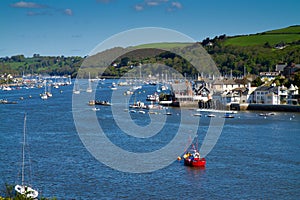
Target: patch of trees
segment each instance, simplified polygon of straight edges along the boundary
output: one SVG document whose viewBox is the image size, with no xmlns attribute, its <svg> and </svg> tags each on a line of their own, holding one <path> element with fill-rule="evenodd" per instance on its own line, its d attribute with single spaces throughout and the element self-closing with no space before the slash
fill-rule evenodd
<svg viewBox="0 0 300 200">
<path fill-rule="evenodd" d="M 221 75 L 231 74 L 236 77 L 244 74 L 244 73 L 257 75 L 261 72 L 270 71 L 274 71 L 277 63 L 300 63 L 300 41 L 296 41 L 287 45 L 284 49 L 275 49 L 267 42 L 261 45 L 255 46 L 239 46 L 225 45 L 224 41 L 228 38 L 225 34 L 212 39 L 207 38 L 200 43 L 211 57 L 216 64 Z M 157 65 L 157 67 L 166 66 L 170 67 L 183 75 L 194 76 L 200 72 L 191 64 L 192 62 L 188 59 L 195 57 L 201 61 L 203 53 L 195 51 L 196 44 L 181 48 L 171 49 L 170 51 L 166 51 L 159 49 L 136 49 L 123 54 L 122 52 L 127 52 L 123 48 L 114 48 L 101 53 L 98 55 L 92 56 L 84 63 L 86 68 L 105 67 L 104 76 L 121 76 L 133 68 L 135 68 L 141 64 L 146 64 Z M 66 57 L 64 56 L 41 56 L 38 54 L 34 54 L 33 57 L 28 58 L 23 55 L 18 55 L 0 58 L 0 74 L 8 73 L 14 75 L 18 75 L 32 73 L 55 75 L 64 75 L 69 74 L 75 77 L 85 58 L 77 56 Z M 123 55 L 116 59 L 110 64 L 112 58 L 118 54 Z M 117 62 L 117 66 L 112 64 Z M 185 58 L 181 57 L 184 53 Z M 160 71 L 158 67 L 156 71 Z"/>
<path fill-rule="evenodd" d="M 239 46 L 234 46 L 228 45 L 226 46 L 218 41 L 211 46 L 206 46 L 205 48 L 212 57 L 219 69 L 222 74 L 228 74 L 232 71 L 234 76 L 238 76 L 244 73 L 244 72 L 257 75 L 261 72 L 270 71 L 274 71 L 276 64 L 281 63 L 291 63 L 289 62 L 300 63 L 300 45 L 290 45 L 283 49 L 275 49 L 270 47 L 269 43 L 265 43 L 264 45 L 260 46 L 245 46 L 247 47 Z"/>
<path fill-rule="evenodd" d="M 70 75 L 75 76 L 84 58 L 77 56 L 66 57 L 64 56 L 41 56 L 38 54 L 34 54 L 33 57 L 26 58 L 24 55 L 17 55 L 9 57 L 0 58 L 0 74 L 10 74 L 15 75 L 30 74 L 39 74 L 60 75 Z"/>
</svg>

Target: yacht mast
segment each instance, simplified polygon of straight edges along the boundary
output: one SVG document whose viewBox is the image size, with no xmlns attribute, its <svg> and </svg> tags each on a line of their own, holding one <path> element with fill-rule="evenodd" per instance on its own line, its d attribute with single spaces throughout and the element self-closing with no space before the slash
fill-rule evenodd
<svg viewBox="0 0 300 200">
<path fill-rule="evenodd" d="M 24 116 L 24 120 L 23 135 L 23 140 L 22 155 L 22 185 L 24 185 L 24 176 L 25 160 L 25 152 L 26 132 L 25 134 L 26 130 L 26 113 Z"/>
</svg>

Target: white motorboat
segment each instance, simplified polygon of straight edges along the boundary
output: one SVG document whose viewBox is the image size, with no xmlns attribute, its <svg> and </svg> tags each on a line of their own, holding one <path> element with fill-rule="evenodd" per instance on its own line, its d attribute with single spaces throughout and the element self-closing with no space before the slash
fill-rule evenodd
<svg viewBox="0 0 300 200">
<path fill-rule="evenodd" d="M 11 91 L 13 89 L 11 87 L 7 86 L 3 86 L 2 90 L 5 91 Z"/>
<path fill-rule="evenodd" d="M 223 110 L 209 109 L 198 109 L 195 111 L 200 112 L 205 112 L 218 113 L 222 113 L 233 114 L 237 114 L 238 112 L 237 111 L 227 110 Z"/>
<path fill-rule="evenodd" d="M 100 109 L 101 108 L 97 108 L 95 107 L 91 109 L 94 111 L 99 111 Z"/>
<path fill-rule="evenodd" d="M 212 114 L 208 114 L 207 117 L 216 117 L 216 115 Z"/>
</svg>

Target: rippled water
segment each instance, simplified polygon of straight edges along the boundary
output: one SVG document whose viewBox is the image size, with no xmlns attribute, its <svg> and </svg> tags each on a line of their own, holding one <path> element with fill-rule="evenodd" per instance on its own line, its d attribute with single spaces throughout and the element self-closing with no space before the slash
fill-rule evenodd
<svg viewBox="0 0 300 200">
<path fill-rule="evenodd" d="M 183 163 L 175 160 L 172 164 L 165 168 L 149 173 L 128 173 L 117 171 L 106 166 L 93 157 L 85 147 L 77 134 L 72 115 L 72 86 L 66 86 L 59 89 L 52 89 L 53 97 L 44 101 L 38 98 L 43 89 L 24 89 L 4 92 L 0 90 L 0 98 L 19 101 L 14 105 L 0 105 L 0 183 L 4 190 L 4 183 L 13 184 L 20 182 L 21 145 L 23 129 L 23 114 L 27 112 L 27 132 L 30 151 L 32 172 L 31 181 L 43 197 L 56 197 L 60 199 L 220 199 L 299 199 L 300 195 L 300 142 L 300 117 L 299 113 L 278 113 L 274 116 L 261 117 L 255 112 L 239 112 L 234 119 L 226 119 L 221 135 L 215 147 L 207 156 L 207 165 L 205 169 L 196 169 L 183 166 Z M 150 138 L 138 139 L 123 133 L 114 122 L 112 113 L 109 107 L 100 107 L 97 116 L 99 123 L 110 140 L 125 150 L 136 152 L 151 152 L 159 149 L 166 145 L 174 136 L 178 128 L 178 122 L 182 113 L 179 109 L 169 108 L 173 115 L 167 117 L 166 124 L 160 133 Z M 208 128 L 210 119 L 203 115 L 200 119 L 198 132 L 200 145 Z M 131 117 L 137 125 L 144 126 L 151 123 L 149 116 L 132 112 Z M 111 91 L 105 83 L 99 87 L 97 93 L 97 99 L 109 100 Z M 146 86 L 145 93 L 141 92 L 139 99 L 149 91 L 154 91 L 156 87 Z M 188 110 L 192 120 L 194 111 Z M 188 123 L 185 127 L 194 126 Z M 25 100 L 18 100 L 22 96 Z M 132 157 L 132 163 L 136 162 Z M 160 162 L 159 159 L 153 162 Z M 28 98 L 30 94 L 33 98 Z"/>
</svg>

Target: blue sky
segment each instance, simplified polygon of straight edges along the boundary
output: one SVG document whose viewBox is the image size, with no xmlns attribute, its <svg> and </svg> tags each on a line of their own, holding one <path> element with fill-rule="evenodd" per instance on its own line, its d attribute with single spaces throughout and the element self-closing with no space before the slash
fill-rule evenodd
<svg viewBox="0 0 300 200">
<path fill-rule="evenodd" d="M 201 41 L 207 37 L 212 37 L 223 34 L 231 35 L 249 34 L 300 24 L 300 1 L 296 0 L 196 0 L 78 0 L 57 0 L 45 1 L 37 0 L 21 1 L 1 0 L 0 3 L 0 57 L 22 54 L 26 56 L 31 56 L 35 53 L 42 55 L 66 55 L 64 56 L 77 55 L 82 56 L 86 55 L 101 42 L 115 34 L 134 28 L 151 27 L 159 27 L 171 29 L 181 32 L 189 36 L 198 41 Z"/>
</svg>

